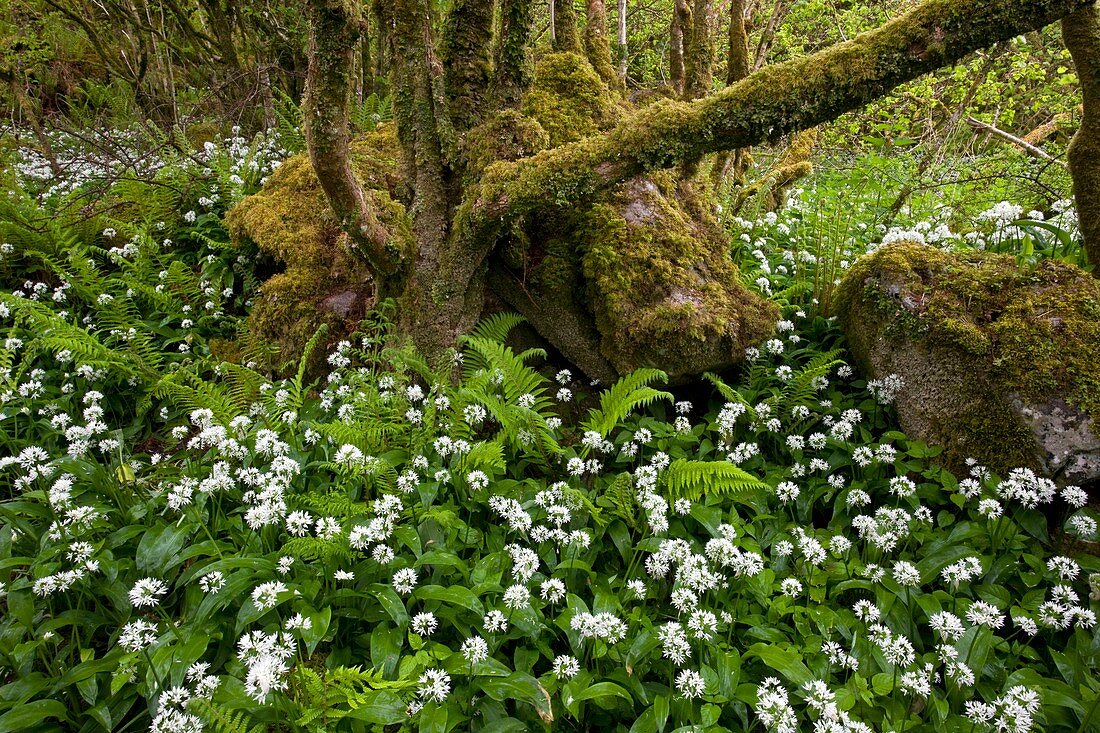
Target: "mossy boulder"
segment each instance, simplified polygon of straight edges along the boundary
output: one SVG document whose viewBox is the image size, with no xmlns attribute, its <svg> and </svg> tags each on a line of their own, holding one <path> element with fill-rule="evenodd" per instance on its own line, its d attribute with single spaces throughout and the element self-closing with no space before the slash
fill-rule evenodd
<svg viewBox="0 0 1100 733">
<path fill-rule="evenodd" d="M 742 362 L 746 347 L 760 343 L 773 331 L 779 308 L 747 289 L 730 255 L 728 239 L 696 185 L 667 173 L 633 179 L 608 196 L 582 209 L 541 218 L 516 235 L 490 268 L 490 286 L 513 307 L 525 315 L 540 334 L 592 378 L 608 381 L 643 366 L 665 370 L 673 381 L 685 381 L 705 371 L 722 370 Z"/>
<path fill-rule="evenodd" d="M 243 200 L 228 213 L 226 221 L 234 242 L 251 241 L 283 269 L 265 282 L 249 316 L 249 335 L 278 349 L 267 367 L 277 368 L 288 363 L 296 363 L 306 343 L 320 325 L 328 325 L 329 340 L 336 341 L 354 329 L 373 302 L 372 278 L 363 260 L 355 255 L 325 197 L 307 155 L 297 155 L 284 162 L 271 176 L 260 192 Z M 404 207 L 395 197 L 398 145 L 393 127 L 385 127 L 352 143 L 352 163 L 358 177 L 363 181 L 366 195 L 385 226 L 397 233 L 403 247 L 411 247 L 412 237 Z"/>
<path fill-rule="evenodd" d="M 1014 257 L 980 252 L 950 253 L 922 244 L 900 241 L 857 261 L 841 283 L 837 294 L 837 312 L 855 359 L 870 377 L 899 373 L 906 382 L 895 403 L 902 428 L 912 437 L 943 447 L 946 465 L 961 472 L 970 457 L 1002 474 L 1015 467 L 1027 467 L 1070 484 L 1096 485 L 1100 471 L 1100 285 L 1079 267 L 1047 260 L 1035 265 L 1018 265 Z"/>
</svg>

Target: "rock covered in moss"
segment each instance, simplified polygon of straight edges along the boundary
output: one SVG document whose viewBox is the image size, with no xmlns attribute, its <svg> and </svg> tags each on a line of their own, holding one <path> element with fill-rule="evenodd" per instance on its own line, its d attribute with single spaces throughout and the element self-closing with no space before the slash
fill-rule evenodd
<svg viewBox="0 0 1100 733">
<path fill-rule="evenodd" d="M 1100 480 L 1100 321 L 1100 285 L 1084 271 L 1064 263 L 1045 261 L 1033 266 L 1018 266 L 1014 257 L 980 252 L 950 253 L 922 244 L 899 242 L 883 248 L 857 262 L 844 278 L 837 295 L 837 312 L 855 358 L 870 377 L 900 374 L 906 382 L 895 401 L 901 426 L 910 436 L 944 448 L 944 460 L 953 470 L 962 470 L 970 457 L 1004 475 L 1010 468 L 1027 467 L 1071 484 L 1088 485 Z"/>
<path fill-rule="evenodd" d="M 728 238 L 711 212 L 708 198 L 671 172 L 633 179 L 588 207 L 531 222 L 526 232 L 501 253 L 504 267 L 490 267 L 490 286 L 525 316 L 550 343 L 591 377 L 607 382 L 641 367 L 658 367 L 676 381 L 740 364 L 748 346 L 760 343 L 773 331 L 779 308 L 748 289 L 730 255 Z M 522 273 L 522 283 L 501 272 Z"/>
<path fill-rule="evenodd" d="M 762 342 L 772 331 L 778 314 L 776 306 L 748 290 L 730 256 L 728 238 L 692 184 L 678 181 L 671 173 L 636 179 L 619 188 L 606 202 L 594 206 L 579 216 L 577 239 L 590 302 L 602 337 L 601 350 L 621 375 L 643 366 L 657 366 L 675 378 L 723 369 L 741 361 L 746 347 Z"/>
</svg>

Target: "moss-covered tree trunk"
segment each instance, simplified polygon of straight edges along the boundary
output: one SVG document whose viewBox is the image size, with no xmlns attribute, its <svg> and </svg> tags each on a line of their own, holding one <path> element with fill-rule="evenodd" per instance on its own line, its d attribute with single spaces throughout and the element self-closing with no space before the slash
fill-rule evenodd
<svg viewBox="0 0 1100 733">
<path fill-rule="evenodd" d="M 691 12 L 688 0 L 675 0 L 670 26 L 669 51 L 669 75 L 671 86 L 677 95 L 683 95 L 685 86 L 685 70 L 684 53 L 685 29 L 690 27 Z"/>
<path fill-rule="evenodd" d="M 605 0 L 586 0 L 586 21 L 584 39 L 585 52 L 589 62 L 604 82 L 611 88 L 617 88 L 619 84 L 619 79 L 612 62 L 610 42 L 608 35 L 608 19 Z"/>
<path fill-rule="evenodd" d="M 746 16 L 746 0 L 730 0 L 730 8 L 726 81 L 727 86 L 732 86 L 747 77 L 750 71 L 748 24 Z M 751 153 L 748 147 L 731 152 L 724 152 L 717 157 L 713 168 L 712 176 L 715 183 L 720 184 L 731 178 L 737 183 L 743 183 L 745 174 L 752 162 Z"/>
<path fill-rule="evenodd" d="M 578 32 L 576 12 L 574 6 L 574 0 L 550 0 L 553 4 L 554 44 L 554 50 L 562 52 L 582 53 L 580 37 Z"/>
<path fill-rule="evenodd" d="M 528 7 L 505 1 L 503 21 L 494 29 L 492 0 L 457 0 L 441 23 L 432 17 L 438 6 L 429 0 L 397 0 L 382 4 L 380 25 L 389 35 L 399 164 L 394 183 L 366 190 L 351 172 L 347 114 L 354 87 L 354 59 L 359 39 L 359 3 L 342 0 L 309 0 L 312 35 L 305 117 L 310 158 L 320 184 L 355 252 L 366 261 L 382 292 L 399 298 L 398 328 L 429 357 L 441 356 L 480 315 L 491 261 L 511 270 L 511 285 L 521 288 L 516 302 L 539 304 L 525 289 L 524 270 L 552 260 L 558 269 L 544 281 L 562 298 L 563 318 L 600 325 L 601 332 L 621 327 L 648 337 L 635 342 L 641 363 L 624 346 L 604 343 L 605 355 L 621 366 L 663 360 L 675 364 L 679 355 L 646 351 L 679 338 L 693 320 L 717 301 L 729 308 L 730 360 L 741 340 L 756 332 L 768 309 L 748 299 L 735 309 L 730 290 L 741 287 L 729 268 L 697 244 L 711 236 L 706 207 L 690 187 L 678 186 L 658 173 L 707 154 L 739 149 L 815 126 L 874 100 L 904 82 L 960 59 L 972 51 L 1047 25 L 1093 5 L 1089 0 L 928 0 L 872 32 L 812 55 L 762 69 L 718 92 L 692 101 L 665 100 L 629 113 L 603 98 L 597 75 L 583 58 L 567 52 L 549 58 L 543 87 L 520 96 Z M 709 90 L 710 0 L 694 0 L 690 30 L 695 51 L 690 84 L 696 96 Z M 555 0 L 558 47 L 579 48 L 571 1 Z M 693 363 L 711 363 L 716 357 L 701 325 Z M 632 294 L 654 289 L 653 277 L 662 277 L 663 297 L 640 306 Z M 660 222 L 678 220 L 684 239 L 671 238 Z M 623 295 L 618 274 L 637 284 Z M 593 297 L 620 297 L 621 302 L 591 302 Z"/>
<path fill-rule="evenodd" d="M 1093 274 L 1100 278 L 1100 9 L 1092 5 L 1069 16 L 1062 21 L 1063 38 L 1072 55 L 1082 90 L 1084 112 L 1079 129 L 1069 147 L 1068 158 L 1081 230 L 1088 259 L 1093 266 Z"/>
<path fill-rule="evenodd" d="M 692 9 L 690 31 L 685 33 L 684 54 L 685 78 L 684 96 L 688 99 L 698 99 L 710 93 L 714 84 L 714 0 L 695 0 Z"/>
</svg>

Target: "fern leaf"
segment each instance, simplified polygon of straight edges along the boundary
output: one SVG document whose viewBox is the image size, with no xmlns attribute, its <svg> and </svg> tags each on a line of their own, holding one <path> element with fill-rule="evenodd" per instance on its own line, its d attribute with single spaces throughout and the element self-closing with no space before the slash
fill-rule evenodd
<svg viewBox="0 0 1100 733">
<path fill-rule="evenodd" d="M 710 496 L 725 496 L 736 493 L 767 489 L 768 485 L 728 461 L 699 461 L 684 459 L 677 459 L 672 462 L 667 470 L 666 479 L 668 491 L 673 500 L 683 498 L 693 501 Z"/>
<path fill-rule="evenodd" d="M 597 432 L 604 438 L 635 409 L 648 406 L 660 399 L 673 400 L 673 395 L 669 392 L 657 390 L 649 386 L 652 382 L 667 381 L 666 373 L 657 369 L 641 368 L 621 378 L 611 387 L 603 392 L 600 397 L 600 408 L 592 410 L 588 418 L 582 425 L 583 429 Z"/>
</svg>

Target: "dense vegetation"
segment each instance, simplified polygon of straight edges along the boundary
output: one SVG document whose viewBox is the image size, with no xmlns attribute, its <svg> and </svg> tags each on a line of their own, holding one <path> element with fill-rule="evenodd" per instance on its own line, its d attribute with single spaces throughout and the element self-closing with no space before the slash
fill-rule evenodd
<svg viewBox="0 0 1100 733">
<path fill-rule="evenodd" d="M 1064 156 L 1081 116 L 1071 60 L 1051 28 L 1002 43 L 818 129 L 813 160 L 788 181 L 775 178 L 800 138 L 753 150 L 756 165 L 706 188 L 743 286 L 778 309 L 770 337 L 746 349 L 741 365 L 674 384 L 652 367 L 597 384 L 505 308 L 486 315 L 439 359 L 429 359 L 396 335 L 400 304 L 384 299 L 364 315 L 310 330 L 290 359 L 249 325 L 253 307 L 284 263 L 229 233 L 225 216 L 306 145 L 300 103 L 308 33 L 291 5 L 28 1 L 3 4 L 1 68 L 12 115 L 0 152 L 0 731 L 708 731 L 1088 731 L 1100 728 L 1100 580 L 1095 493 L 1020 469 L 999 475 L 976 463 L 953 473 L 940 462 L 941 451 L 900 432 L 893 402 L 906 385 L 893 374 L 875 380 L 856 371 L 835 316 L 834 289 L 857 258 L 898 240 L 1011 254 L 1025 267 L 1051 258 L 1089 268 Z M 762 65 L 799 57 L 895 17 L 909 2 L 747 2 L 750 47 Z M 669 30 L 675 4 L 629 2 L 626 81 L 640 99 L 670 81 Z M 351 125 L 360 133 L 394 128 L 386 45 L 369 22 Z M 531 22 L 548 35 L 549 13 L 540 4 Z M 1006 131 L 1031 142 L 1046 158 L 998 135 Z M 724 39 L 730 20 L 716 15 L 713 36 Z M 533 33 L 538 54 L 551 41 Z"/>
</svg>

